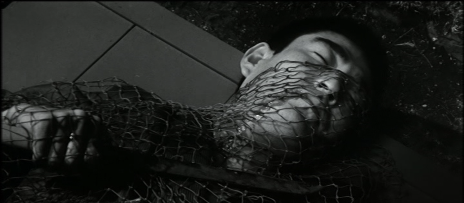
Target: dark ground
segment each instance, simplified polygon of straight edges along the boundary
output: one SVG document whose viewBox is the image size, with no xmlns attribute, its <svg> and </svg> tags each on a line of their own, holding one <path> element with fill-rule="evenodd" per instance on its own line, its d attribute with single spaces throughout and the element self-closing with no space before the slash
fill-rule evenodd
<svg viewBox="0 0 464 203">
<path fill-rule="evenodd" d="M 351 17 L 369 25 L 382 37 L 389 57 L 390 65 L 389 83 L 381 105 L 384 109 L 383 125 L 379 129 L 416 151 L 455 172 L 462 170 L 463 98 L 463 69 L 462 65 L 463 53 L 462 41 L 463 33 L 463 2 L 436 1 L 420 2 L 416 1 L 404 2 L 393 1 L 389 2 L 266 2 L 206 1 L 198 2 L 174 1 L 158 1 L 159 4 L 239 50 L 243 52 L 256 43 L 266 40 L 266 35 L 279 26 L 295 19 L 323 15 Z"/>
</svg>

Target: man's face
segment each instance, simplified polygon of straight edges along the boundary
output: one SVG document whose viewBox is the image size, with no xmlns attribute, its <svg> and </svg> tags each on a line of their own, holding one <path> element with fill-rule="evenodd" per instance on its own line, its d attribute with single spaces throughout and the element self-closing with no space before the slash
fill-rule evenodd
<svg viewBox="0 0 464 203">
<path fill-rule="evenodd" d="M 248 50 L 241 62 L 242 72 L 246 78 L 242 84 L 238 96 L 237 102 L 242 104 L 246 117 L 244 124 L 248 130 L 244 134 L 256 142 L 262 144 L 264 148 L 272 149 L 276 153 L 285 153 L 281 156 L 289 157 L 300 154 L 304 151 L 316 151 L 332 144 L 349 128 L 357 125 L 365 112 L 368 102 L 362 86 L 370 83 L 370 73 L 365 59 L 360 49 L 345 37 L 333 32 L 325 31 L 305 35 L 298 37 L 277 55 L 270 49 L 266 43 L 261 43 Z"/>
</svg>

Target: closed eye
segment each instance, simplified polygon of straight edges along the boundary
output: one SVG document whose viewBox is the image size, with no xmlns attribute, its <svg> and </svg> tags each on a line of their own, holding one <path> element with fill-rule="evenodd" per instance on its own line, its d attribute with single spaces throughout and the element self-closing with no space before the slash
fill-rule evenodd
<svg viewBox="0 0 464 203">
<path fill-rule="evenodd" d="M 324 63 L 325 65 L 329 65 L 323 56 L 322 57 L 319 53 L 315 52 L 314 52 Z"/>
</svg>

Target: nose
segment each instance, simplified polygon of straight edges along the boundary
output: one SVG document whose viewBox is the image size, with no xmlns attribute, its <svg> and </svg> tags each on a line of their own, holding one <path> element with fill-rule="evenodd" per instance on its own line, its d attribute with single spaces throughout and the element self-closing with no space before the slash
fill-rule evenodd
<svg viewBox="0 0 464 203">
<path fill-rule="evenodd" d="M 333 105 L 336 104 L 337 100 L 337 94 L 340 90 L 341 86 L 339 79 L 335 78 L 331 78 L 327 79 L 321 80 L 315 83 L 316 89 L 324 94 L 328 96 L 328 101 L 329 105 Z"/>
</svg>

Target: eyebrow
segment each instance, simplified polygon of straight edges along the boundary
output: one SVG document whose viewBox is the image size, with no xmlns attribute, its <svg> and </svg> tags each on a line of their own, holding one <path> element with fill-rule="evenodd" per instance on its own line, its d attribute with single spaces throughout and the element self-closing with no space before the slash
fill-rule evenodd
<svg viewBox="0 0 464 203">
<path fill-rule="evenodd" d="M 349 56 L 348 52 L 340 45 L 328 39 L 320 37 L 317 37 L 313 39 L 312 42 L 319 42 L 323 43 L 327 45 L 338 55 L 344 60 L 348 60 Z"/>
</svg>

